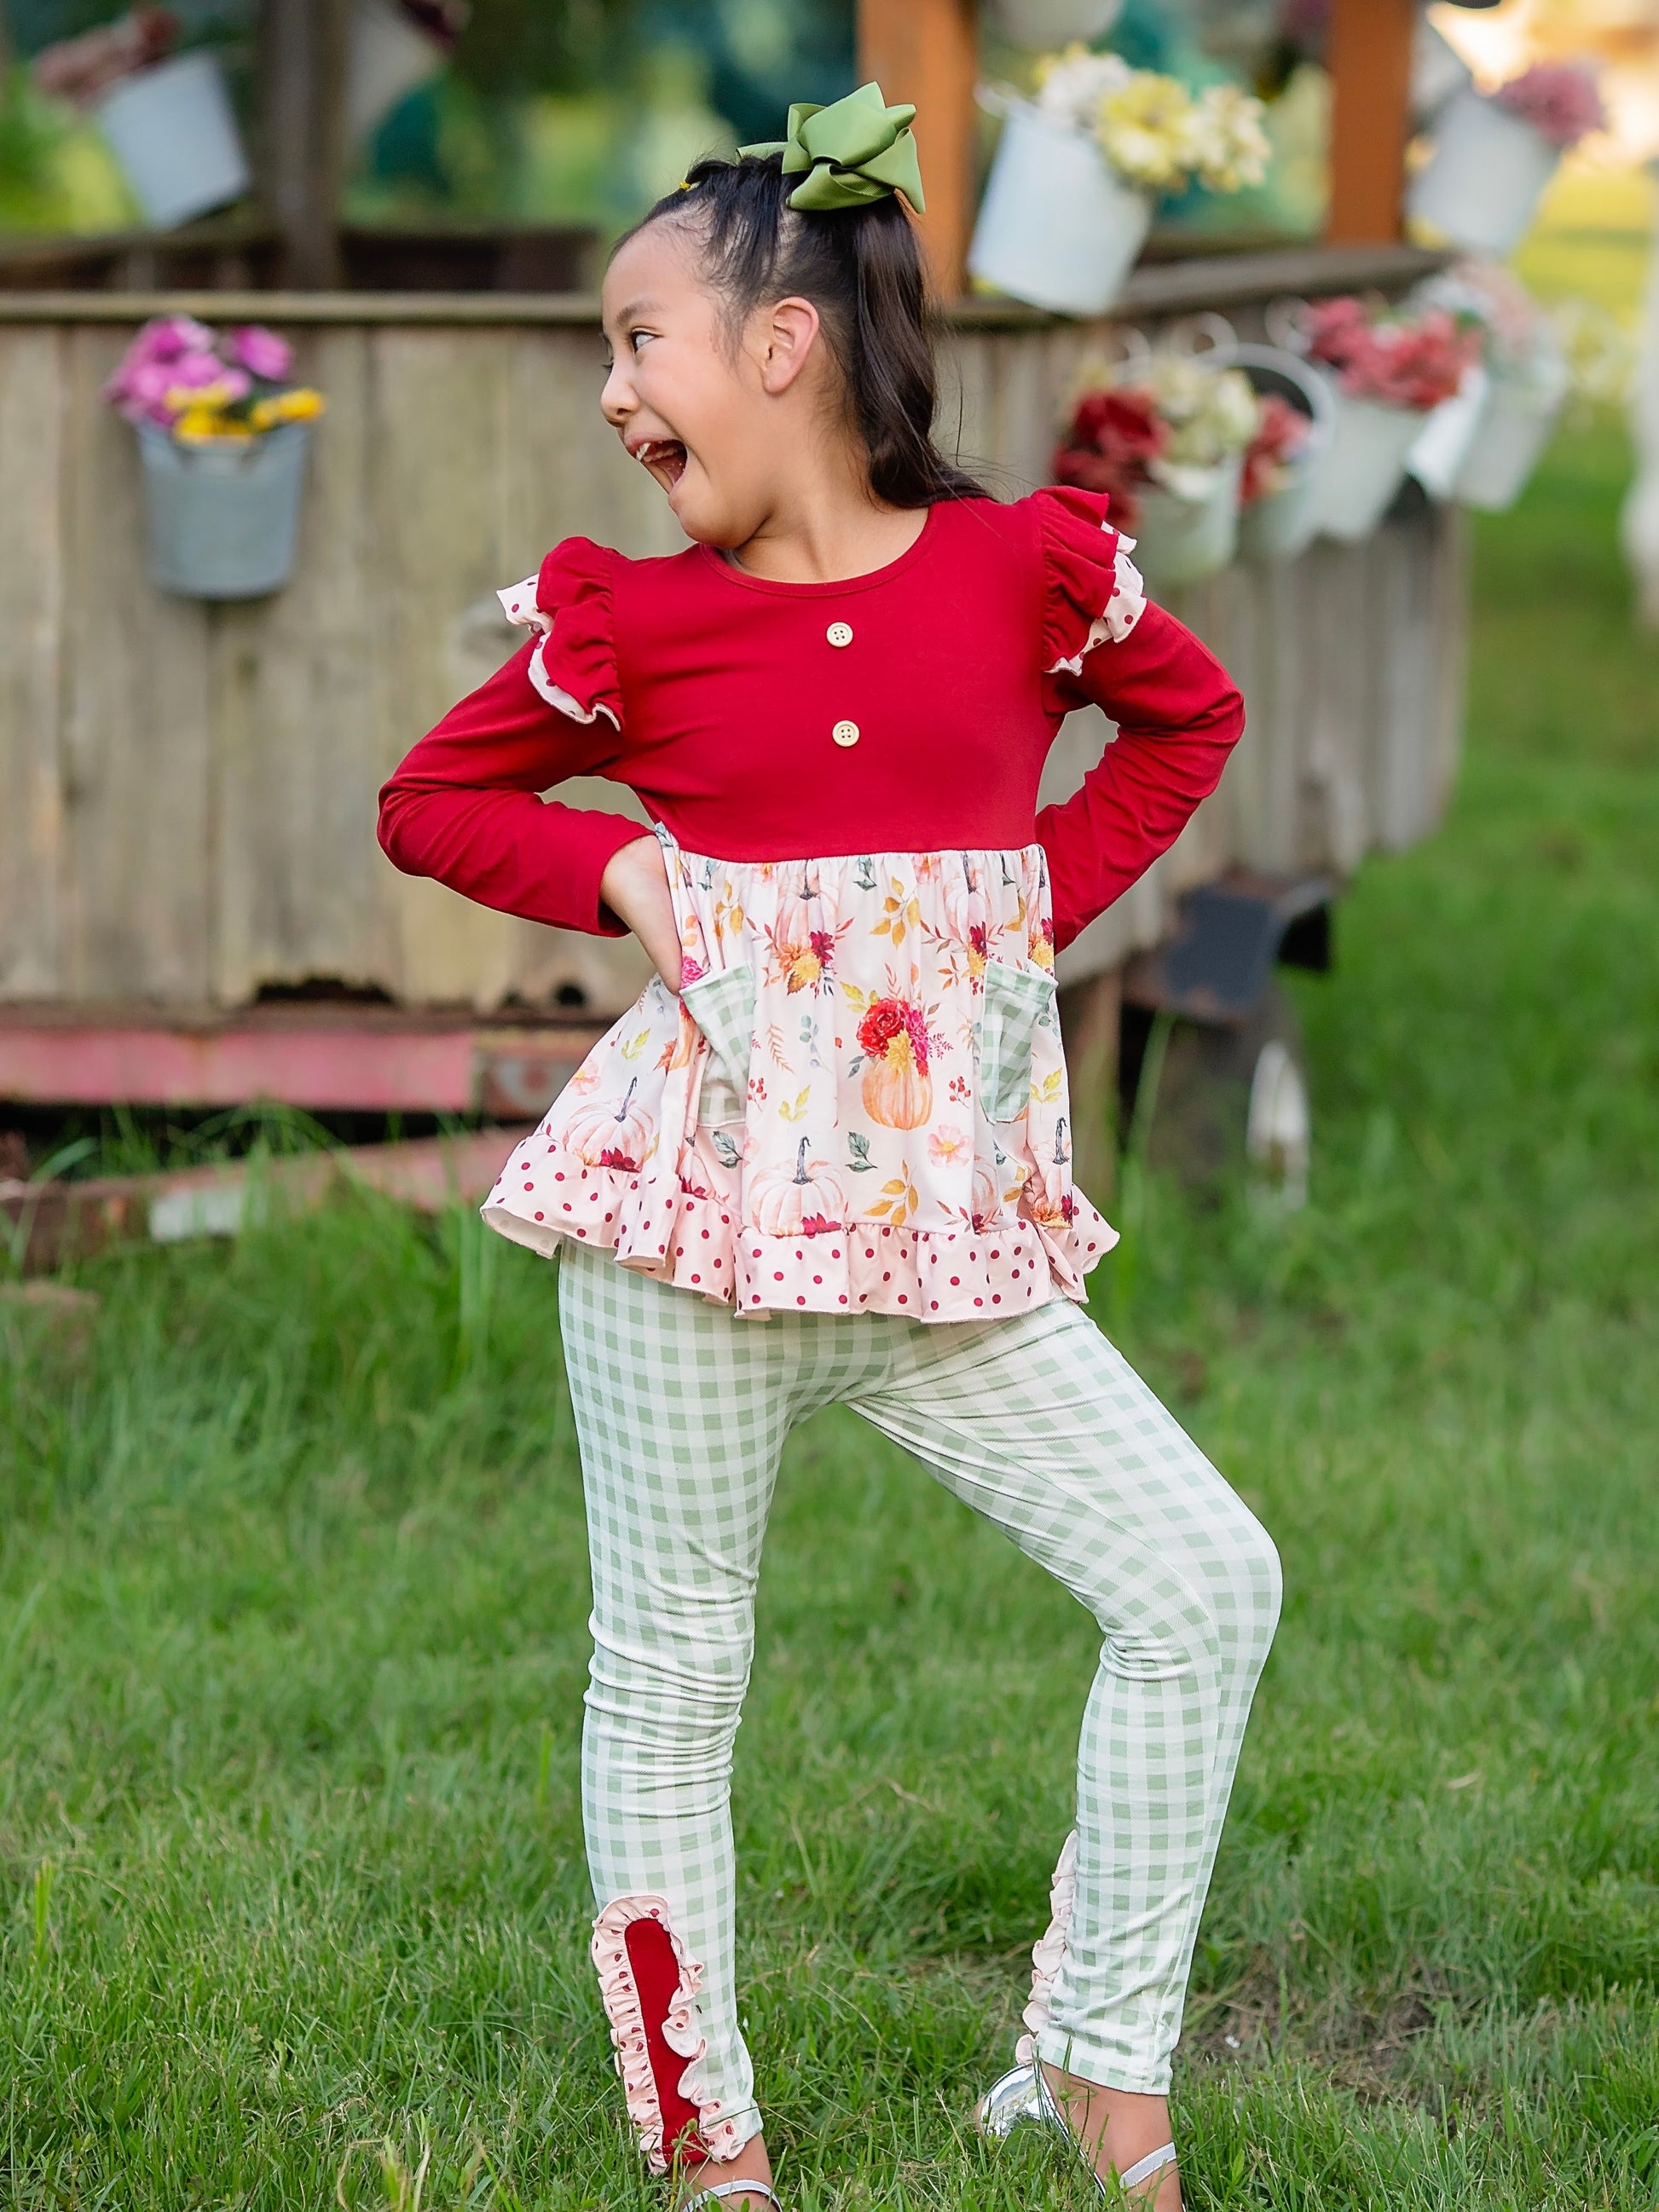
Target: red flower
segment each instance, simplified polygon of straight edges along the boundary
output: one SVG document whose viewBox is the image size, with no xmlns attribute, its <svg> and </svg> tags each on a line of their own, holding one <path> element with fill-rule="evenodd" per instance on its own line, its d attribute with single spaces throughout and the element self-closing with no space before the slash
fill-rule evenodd
<svg viewBox="0 0 1659 2212">
<path fill-rule="evenodd" d="M 916 1067 L 925 1071 L 928 1063 L 930 1042 L 923 1014 L 919 1007 L 890 997 L 876 1000 L 863 1017 L 858 1030 L 858 1042 L 871 1059 L 885 1059 L 894 1039 L 902 1032 L 907 1035 Z"/>
<path fill-rule="evenodd" d="M 860 1045 L 867 1055 L 873 1058 L 884 1057 L 889 1043 L 903 1026 L 902 1004 L 895 999 L 875 1000 L 860 1022 L 857 1034 Z"/>
<path fill-rule="evenodd" d="M 611 1147 L 603 1151 L 599 1157 L 599 1164 L 603 1167 L 634 1173 L 639 1172 L 641 1163 L 622 1147 Z"/>
<path fill-rule="evenodd" d="M 1079 402 L 1067 434 L 1054 457 L 1052 470 L 1057 482 L 1108 495 L 1112 502 L 1115 520 L 1133 532 L 1139 516 L 1138 492 L 1149 483 L 1146 465 L 1166 448 L 1170 434 L 1151 393 L 1135 387 L 1116 387 L 1089 393 Z"/>
</svg>

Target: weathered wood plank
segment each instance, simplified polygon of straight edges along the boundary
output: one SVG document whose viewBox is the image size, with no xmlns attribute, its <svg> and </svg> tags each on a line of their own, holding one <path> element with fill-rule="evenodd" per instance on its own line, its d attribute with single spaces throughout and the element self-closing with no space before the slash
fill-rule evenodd
<svg viewBox="0 0 1659 2212">
<path fill-rule="evenodd" d="M 330 410 L 316 429 L 295 579 L 270 600 L 228 605 L 213 614 L 214 769 L 216 799 L 215 1000 L 228 1006 L 246 1002 L 263 983 L 292 983 L 320 975 L 366 984 L 383 977 L 396 948 L 365 859 L 386 745 L 371 579 L 380 554 L 370 526 L 369 469 L 374 444 L 369 342 L 361 331 L 307 332 L 299 355 L 299 372 L 327 392 Z"/>
<path fill-rule="evenodd" d="M 64 424 L 64 337 L 51 327 L 0 333 L 0 447 L 7 482 L 3 529 L 0 531 L 0 999 L 49 997 L 60 988 L 60 851 L 63 830 L 59 698 L 64 571 L 62 480 Z"/>
<path fill-rule="evenodd" d="M 129 289 L 124 292 L 0 291 L 0 323 L 139 323 L 152 314 L 187 313 L 210 321 L 265 320 L 282 323 L 494 327 L 549 325 L 593 325 L 597 319 L 597 300 L 588 293 L 351 293 L 215 290 L 202 292 Z M 1324 294 L 1370 287 L 1397 294 L 1447 264 L 1445 252 L 1396 244 L 1332 246 L 1312 244 L 1257 252 L 1206 255 L 1172 263 L 1146 264 L 1131 271 L 1115 313 L 1159 316 L 1269 301 L 1285 294 Z M 1075 327 L 1040 310 L 1000 298 L 970 296 L 945 303 L 945 319 L 953 327 L 1022 332 Z"/>
<path fill-rule="evenodd" d="M 156 590 L 145 575 L 139 462 L 133 431 L 102 403 L 100 392 L 125 345 L 126 332 L 89 326 L 68 334 L 61 689 L 65 811 L 60 850 L 63 933 L 58 989 L 70 998 L 206 1000 L 211 979 L 211 704 L 208 673 L 208 617 L 202 605 Z"/>
</svg>

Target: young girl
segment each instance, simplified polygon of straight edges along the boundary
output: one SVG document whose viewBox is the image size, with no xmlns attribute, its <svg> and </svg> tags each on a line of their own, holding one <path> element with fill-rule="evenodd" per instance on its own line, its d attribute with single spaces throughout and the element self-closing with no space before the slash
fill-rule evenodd
<svg viewBox="0 0 1659 2212">
<path fill-rule="evenodd" d="M 826 109 L 793 108 L 786 144 L 700 165 L 617 249 L 605 284 L 605 418 L 662 489 L 691 547 L 643 562 L 570 539 L 502 602 L 532 639 L 418 744 L 384 790 L 380 838 L 395 864 L 540 923 L 640 939 L 659 971 L 506 1166 L 483 1215 L 500 1231 L 561 1261 L 560 1310 L 590 1519 L 594 1641 L 583 1750 L 585 1832 L 598 1908 L 592 1949 L 630 2112 L 653 2171 L 689 2173 L 686 2204 L 776 2205 L 734 1986 L 731 1758 L 750 1662 L 756 1579 L 779 1453 L 792 1424 L 830 1401 L 850 1403 L 1064 1583 L 1104 1632 L 1079 1754 L 1076 1828 L 1061 1851 L 1018 2062 L 980 2107 L 994 2135 L 1027 2119 L 1071 2132 L 1091 2166 L 1164 2212 L 1180 2203 L 1165 2100 L 1192 1951 L 1248 1711 L 1278 1613 L 1278 1562 L 1267 1534 L 1085 1316 L 1083 1277 L 1115 1238 L 1070 1178 L 1071 1112 L 1055 1011 L 1053 957 L 1168 847 L 1217 779 L 1243 721 L 1238 694 L 1209 653 L 1144 594 L 1100 497 L 1060 490 L 1000 505 L 939 455 L 922 270 L 904 198 L 921 206 L 910 119 L 871 86 Z M 1043 757 L 1066 712 L 1092 700 L 1120 732 L 1073 800 L 1035 813 Z M 657 825 L 544 803 L 536 794 L 579 773 L 630 786 Z"/>
</svg>

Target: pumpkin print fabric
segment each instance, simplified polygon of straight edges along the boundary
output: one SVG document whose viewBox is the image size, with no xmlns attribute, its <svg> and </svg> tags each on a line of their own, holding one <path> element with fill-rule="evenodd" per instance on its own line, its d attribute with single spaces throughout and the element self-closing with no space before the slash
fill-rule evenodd
<svg viewBox="0 0 1659 2212">
<path fill-rule="evenodd" d="M 736 865 L 683 851 L 660 830 L 683 945 L 682 994 L 655 979 L 594 1048 L 539 1127 L 514 1153 L 482 1212 L 492 1228 L 546 1254 L 565 1239 L 611 1250 L 621 1264 L 757 1316 L 772 1310 L 895 1313 L 932 1322 L 992 1318 L 1084 1293 L 1084 1276 L 1116 1236 L 1072 1182 L 1070 1104 L 1055 1004 L 1051 921 L 1043 848 L 882 854 Z"/>
</svg>

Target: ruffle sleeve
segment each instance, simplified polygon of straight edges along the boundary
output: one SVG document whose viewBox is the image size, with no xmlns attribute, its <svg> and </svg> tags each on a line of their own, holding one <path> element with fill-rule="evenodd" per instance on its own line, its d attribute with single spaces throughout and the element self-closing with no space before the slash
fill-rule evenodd
<svg viewBox="0 0 1659 2212">
<path fill-rule="evenodd" d="M 550 706 L 580 723 L 591 724 L 602 714 L 620 731 L 623 725 L 622 700 L 614 640 L 613 608 L 614 552 L 579 537 L 563 541 L 545 556 L 537 574 L 501 591 L 498 595 L 508 623 L 535 633 L 538 639 L 527 666 L 533 688 Z"/>
<path fill-rule="evenodd" d="M 1042 666 L 1046 678 L 1080 675 L 1085 656 L 1101 645 L 1122 642 L 1134 629 L 1147 605 L 1142 579 L 1128 556 L 1135 540 L 1114 530 L 1107 520 L 1107 497 L 1070 487 L 1054 487 L 1036 493 L 1030 501 L 1038 522 L 1044 568 Z"/>
</svg>

